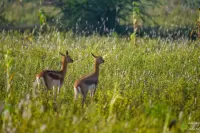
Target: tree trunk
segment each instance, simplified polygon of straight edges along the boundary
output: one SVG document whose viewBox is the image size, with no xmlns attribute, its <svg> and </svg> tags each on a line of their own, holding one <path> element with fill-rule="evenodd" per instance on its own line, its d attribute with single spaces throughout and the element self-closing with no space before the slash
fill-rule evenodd
<svg viewBox="0 0 200 133">
<path fill-rule="evenodd" d="M 104 32 L 111 32 L 109 31 L 115 30 L 116 26 L 116 19 L 117 13 L 116 8 L 109 8 L 105 15 L 105 23 Z"/>
</svg>

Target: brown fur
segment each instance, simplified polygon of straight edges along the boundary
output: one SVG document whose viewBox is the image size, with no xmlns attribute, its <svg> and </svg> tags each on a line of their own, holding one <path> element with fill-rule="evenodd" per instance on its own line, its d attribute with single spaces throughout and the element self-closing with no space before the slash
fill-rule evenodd
<svg viewBox="0 0 200 133">
<path fill-rule="evenodd" d="M 44 70 L 37 74 L 36 77 L 36 78 L 40 78 L 43 77 L 45 84 L 45 85 L 47 89 L 51 89 L 51 86 L 49 86 L 49 83 L 53 81 L 54 80 L 60 80 L 60 86 L 58 87 L 61 87 L 64 81 L 65 76 L 67 71 L 67 67 L 68 63 L 72 63 L 73 61 L 69 55 L 68 56 L 68 52 L 66 52 L 66 55 L 65 55 L 61 53 L 60 53 L 62 56 L 62 64 L 61 69 L 60 71 L 50 70 Z"/>
<path fill-rule="evenodd" d="M 85 102 L 86 96 L 87 94 L 89 89 L 91 88 L 88 88 L 92 85 L 96 85 L 95 86 L 94 90 L 91 90 L 91 96 L 93 96 L 96 90 L 97 84 L 98 84 L 99 68 L 100 64 L 104 63 L 104 62 L 103 58 L 99 56 L 95 56 L 93 53 L 92 55 L 95 59 L 94 68 L 94 72 L 88 75 L 84 76 L 79 79 L 75 81 L 74 88 L 75 89 L 77 90 L 74 90 L 75 96 L 75 100 L 76 100 L 78 93 L 80 93 L 82 94 L 82 107 L 84 104 L 84 100 Z M 79 88 L 80 88 L 80 92 L 79 92 Z"/>
</svg>

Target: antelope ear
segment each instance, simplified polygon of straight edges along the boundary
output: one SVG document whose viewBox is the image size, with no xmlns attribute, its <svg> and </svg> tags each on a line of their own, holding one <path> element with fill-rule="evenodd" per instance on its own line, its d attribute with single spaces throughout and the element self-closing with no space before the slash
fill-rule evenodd
<svg viewBox="0 0 200 133">
<path fill-rule="evenodd" d="M 59 51 L 60 55 L 65 56 L 65 55 L 60 52 Z"/>
<path fill-rule="evenodd" d="M 66 55 L 68 55 L 68 50 L 66 50 Z"/>
<path fill-rule="evenodd" d="M 95 58 L 98 56 L 95 56 L 92 52 L 91 55 Z"/>
</svg>

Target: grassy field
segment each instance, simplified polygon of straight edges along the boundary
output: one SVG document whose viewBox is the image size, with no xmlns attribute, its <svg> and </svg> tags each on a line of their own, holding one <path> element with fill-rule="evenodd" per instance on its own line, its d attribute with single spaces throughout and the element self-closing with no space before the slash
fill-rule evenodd
<svg viewBox="0 0 200 133">
<path fill-rule="evenodd" d="M 157 133 L 180 132 L 200 132 L 200 69 L 200 46 L 198 42 L 193 42 L 183 39 L 175 41 L 168 39 L 163 40 L 161 39 L 139 38 L 137 41 L 137 46 L 133 45 L 129 39 L 115 36 L 111 37 L 100 37 L 97 35 L 86 37 L 75 36 L 71 33 L 62 33 L 54 31 L 47 34 L 36 33 L 36 35 L 24 40 L 26 34 L 20 34 L 16 32 L 0 32 L 0 76 L 0 111 L 1 115 L 0 120 L 0 127 L 2 132 L 39 133 L 43 132 L 52 133 L 77 133 L 81 132 L 88 133 L 93 133 L 97 132 L 104 133 Z M 61 93 L 57 99 L 56 103 L 53 102 L 52 90 L 48 92 L 47 98 L 42 88 L 38 89 L 36 97 L 33 96 L 33 83 L 35 79 L 35 75 L 43 69 L 59 70 L 61 66 L 61 57 L 58 52 L 64 52 L 68 50 L 70 56 L 74 59 L 74 63 L 69 65 L 64 84 L 61 89 Z M 87 96 L 85 108 L 81 109 L 81 97 L 75 104 L 73 100 L 74 95 L 73 90 L 73 85 L 76 79 L 83 75 L 93 71 L 93 57 L 89 54 L 92 52 L 97 55 L 103 56 L 105 63 L 100 66 L 100 71 L 99 84 L 93 101 Z M 170 132 L 168 126 L 172 121 L 177 121 Z"/>
</svg>

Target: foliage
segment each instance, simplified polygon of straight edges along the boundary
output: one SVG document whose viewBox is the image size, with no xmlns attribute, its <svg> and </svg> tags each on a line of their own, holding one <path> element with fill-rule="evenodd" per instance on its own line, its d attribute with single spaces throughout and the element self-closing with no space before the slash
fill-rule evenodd
<svg viewBox="0 0 200 133">
<path fill-rule="evenodd" d="M 185 132 L 190 128 L 189 122 L 199 122 L 200 118 L 200 107 L 199 74 L 200 70 L 199 65 L 200 61 L 199 56 L 200 51 L 198 42 L 192 42 L 183 39 L 178 41 L 156 39 L 154 40 L 148 38 L 138 39 L 139 44 L 137 48 L 133 47 L 126 38 L 114 37 L 100 37 L 96 35 L 86 37 L 74 36 L 71 32 L 65 33 L 58 32 L 55 30 L 47 34 L 43 34 L 39 32 L 34 33 L 32 41 L 20 40 L 24 36 L 29 36 L 25 33 L 9 32 L 0 32 L 0 60 L 1 58 L 0 66 L 1 70 L 0 75 L 4 78 L 0 78 L 0 111 L 1 115 L 0 126 L 2 132 L 79 132 L 99 132 L 103 133 L 118 132 L 144 132 L 148 133 L 157 132 L 167 132 L 169 123 L 175 119 L 177 123 L 176 131 Z M 56 103 L 53 103 L 53 96 L 50 90 L 46 96 L 42 88 L 37 89 L 36 97 L 33 97 L 32 89 L 35 78 L 35 74 L 44 69 L 60 69 L 60 64 L 61 58 L 58 52 L 67 50 L 74 60 L 69 66 L 64 85 L 61 89 L 61 93 L 58 98 Z M 100 68 L 99 86 L 92 102 L 88 95 L 85 108 L 81 110 L 81 99 L 75 103 L 73 101 L 73 82 L 82 75 L 92 71 L 93 59 L 90 54 L 91 52 L 103 56 L 105 63 Z M 6 75 L 8 72 L 11 74 L 15 73 L 8 83 L 12 83 L 9 90 L 11 91 L 9 98 L 7 94 Z M 11 67 L 8 71 L 6 68 L 6 62 Z"/>
<path fill-rule="evenodd" d="M 84 30 L 96 30 L 100 32 L 108 32 L 116 29 L 116 28 L 119 24 L 119 19 L 126 21 L 129 19 L 127 16 L 130 16 L 132 12 L 132 9 L 135 8 L 135 3 L 140 3 L 144 6 L 138 6 L 135 10 L 139 9 L 143 11 L 140 13 L 144 15 L 148 14 L 145 10 L 146 5 L 141 3 L 141 0 L 111 0 L 107 1 L 93 0 L 63 0 L 57 3 L 57 7 L 61 8 L 62 18 L 63 22 L 64 21 L 66 20 L 68 27 L 73 27 L 77 28 L 75 30 L 83 29 Z M 148 1 L 147 3 L 151 2 L 153 1 Z M 157 1 L 153 0 L 155 2 Z"/>
<path fill-rule="evenodd" d="M 193 8 L 197 9 L 198 7 L 199 9 L 200 1 L 196 0 L 184 0 L 180 1 L 181 4 L 187 7 Z"/>
<path fill-rule="evenodd" d="M 45 25 L 46 23 L 46 16 L 43 10 L 41 9 L 40 8 L 38 15 L 40 22 L 41 25 Z"/>
<path fill-rule="evenodd" d="M 195 23 L 193 28 L 191 32 L 190 33 L 190 38 L 192 38 L 195 34 L 199 39 L 200 37 L 200 7 L 199 9 L 198 13 L 199 11 L 199 16 Z"/>
<path fill-rule="evenodd" d="M 6 0 L 2 0 L 1 2 L 0 0 L 0 24 L 2 24 L 3 22 L 3 24 L 7 22 L 5 18 L 4 10 L 5 10 L 7 4 Z"/>
<path fill-rule="evenodd" d="M 133 2 L 134 7 L 133 8 L 133 16 L 132 14 L 133 18 L 133 32 L 130 36 L 131 40 L 135 46 L 136 43 L 136 34 L 138 30 L 139 26 L 138 21 L 139 20 L 141 16 L 140 17 L 141 13 L 140 15 L 139 3 L 135 2 Z"/>
<path fill-rule="evenodd" d="M 86 5 L 88 0 L 84 1 L 70 0 L 67 1 L 63 0 L 43 0 L 40 4 L 40 0 L 3 0 L 8 4 L 4 4 L 4 8 L 0 8 L 1 11 L 3 11 L 0 16 L 2 16 L 7 21 L 4 23 L 0 23 L 0 28 L 10 24 L 17 27 L 33 27 L 40 24 L 40 20 L 38 14 L 39 9 L 41 9 L 45 12 L 46 20 L 48 24 L 56 26 L 64 30 L 70 28 L 68 27 L 73 27 L 72 31 L 76 31 L 76 33 L 80 33 L 87 30 L 89 33 L 92 29 L 101 33 L 110 31 L 108 30 L 110 29 L 105 27 L 111 27 L 110 30 L 114 27 L 117 33 L 125 34 L 133 31 L 131 30 L 133 21 L 132 18 L 132 9 L 136 9 L 133 4 L 127 4 L 122 1 L 121 8 L 117 3 L 117 15 L 112 15 L 112 23 L 111 18 L 108 24 L 106 17 L 106 12 L 108 7 L 114 9 L 115 2 L 120 0 L 110 1 L 104 1 L 101 5 L 100 1 L 95 0 L 89 1 L 90 6 Z M 159 29 L 159 31 L 168 34 L 167 31 L 178 30 L 184 31 L 186 29 L 189 31 L 198 16 L 197 8 L 200 6 L 198 0 L 154 0 L 149 1 L 145 0 L 137 1 L 135 0 L 131 2 L 139 3 L 139 7 L 143 26 L 142 26 L 145 33 L 150 32 L 149 28 Z M 104 4 L 109 5 L 107 6 L 102 6 Z M 98 6 L 98 8 L 92 7 L 94 6 Z M 71 7 L 70 4 L 74 4 Z M 86 10 L 88 8 L 91 10 Z"/>
</svg>

